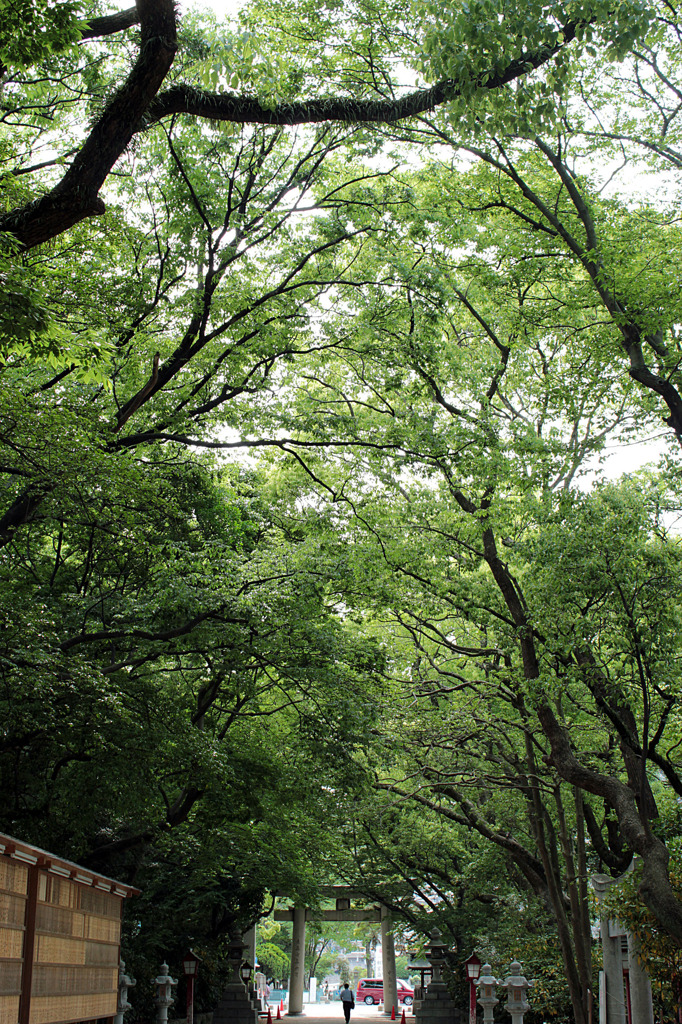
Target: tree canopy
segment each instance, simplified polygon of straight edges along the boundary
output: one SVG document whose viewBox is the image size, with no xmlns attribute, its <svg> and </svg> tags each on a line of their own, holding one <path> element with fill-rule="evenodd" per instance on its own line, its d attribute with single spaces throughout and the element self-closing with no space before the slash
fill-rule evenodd
<svg viewBox="0 0 682 1024">
<path fill-rule="evenodd" d="M 343 879 L 423 933 L 437 920 L 455 944 L 515 952 L 499 908 L 523 912 L 538 950 L 548 948 L 547 1000 L 560 962 L 566 1013 L 586 1022 L 593 971 L 587 875 L 600 867 L 620 874 L 638 855 L 637 896 L 676 949 L 682 944 L 682 917 L 672 824 L 681 792 L 679 454 L 682 431 L 679 322 L 680 12 L 670 2 L 509 3 L 505 0 L 412 6 L 391 0 L 249 3 L 229 22 L 191 11 L 179 19 L 167 0 L 143 0 L 115 14 L 89 4 L 38 4 L 25 32 L 23 4 L 0 4 L 0 502 L 2 829 L 141 885 L 141 930 L 128 938 L 140 959 L 197 935 L 215 953 L 226 935 L 267 913 L 275 891 L 319 904 L 319 883 Z M 610 452 L 654 437 L 665 450 L 660 465 L 612 481 L 599 474 Z M 338 844 L 339 821 L 351 821 L 348 844 Z"/>
</svg>

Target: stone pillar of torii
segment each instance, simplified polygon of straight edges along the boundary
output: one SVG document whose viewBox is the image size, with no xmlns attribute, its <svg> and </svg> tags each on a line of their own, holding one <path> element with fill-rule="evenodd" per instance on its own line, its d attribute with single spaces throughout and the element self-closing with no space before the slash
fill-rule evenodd
<svg viewBox="0 0 682 1024">
<path fill-rule="evenodd" d="M 392 921 L 389 909 L 383 905 L 367 909 L 350 908 L 353 899 L 365 899 L 364 895 L 347 886 L 325 886 L 320 894 L 336 900 L 336 909 L 313 912 L 316 921 L 345 921 L 358 922 L 363 921 L 380 923 L 381 929 L 382 957 L 384 992 L 383 1013 L 390 1018 L 393 1008 L 398 1011 L 397 981 Z M 303 1011 L 304 967 L 305 951 L 305 930 L 306 920 L 314 916 L 305 907 L 296 906 L 288 910 L 274 910 L 274 920 L 280 922 L 293 922 L 288 1016 L 300 1015 Z"/>
<path fill-rule="evenodd" d="M 610 916 L 604 908 L 603 899 L 610 886 L 619 880 L 603 874 L 591 875 L 591 883 L 597 897 L 600 914 L 600 928 L 603 962 L 603 970 L 600 974 L 599 1015 L 600 1024 L 628 1024 L 628 1002 L 630 1005 L 630 1018 L 634 1024 L 654 1024 L 652 993 L 650 979 L 639 961 L 637 939 Z M 625 959 L 622 939 L 627 938 L 627 953 Z M 627 975 L 623 972 L 626 964 Z"/>
</svg>

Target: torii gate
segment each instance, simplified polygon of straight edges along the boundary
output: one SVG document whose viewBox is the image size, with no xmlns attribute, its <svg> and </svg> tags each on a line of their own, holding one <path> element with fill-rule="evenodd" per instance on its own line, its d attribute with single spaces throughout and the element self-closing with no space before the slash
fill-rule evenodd
<svg viewBox="0 0 682 1024">
<path fill-rule="evenodd" d="M 369 909 L 351 909 L 351 899 L 365 899 L 365 895 L 354 890 L 350 886 L 336 885 L 320 888 L 320 895 L 336 899 L 336 909 L 315 912 L 315 920 L 330 921 L 359 921 L 379 922 L 381 926 L 381 936 L 384 998 L 384 1013 L 390 1016 L 393 1007 L 398 1008 L 398 1003 L 394 939 L 389 908 L 383 905 Z M 311 912 L 305 907 L 295 906 L 289 910 L 274 910 L 274 921 L 293 923 L 288 1016 L 301 1015 L 303 1008 L 305 942 L 305 924 Z"/>
</svg>

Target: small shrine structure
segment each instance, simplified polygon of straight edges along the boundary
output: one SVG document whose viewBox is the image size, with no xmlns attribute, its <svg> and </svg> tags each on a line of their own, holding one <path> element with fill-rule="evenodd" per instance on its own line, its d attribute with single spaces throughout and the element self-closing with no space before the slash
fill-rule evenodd
<svg viewBox="0 0 682 1024">
<path fill-rule="evenodd" d="M 0 1024 L 74 1024 L 78 1022 L 103 1020 L 112 1022 L 117 1013 L 122 910 L 124 899 L 136 894 L 138 890 L 16 839 L 0 833 Z"/>
</svg>

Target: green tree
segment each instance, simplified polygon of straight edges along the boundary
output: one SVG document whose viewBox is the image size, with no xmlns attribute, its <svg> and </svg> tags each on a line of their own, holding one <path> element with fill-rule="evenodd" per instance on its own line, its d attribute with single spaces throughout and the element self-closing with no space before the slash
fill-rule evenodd
<svg viewBox="0 0 682 1024">
<path fill-rule="evenodd" d="M 269 979 L 283 979 L 287 977 L 290 969 L 290 958 L 280 946 L 274 942 L 262 942 L 258 944 L 256 952 L 259 965 Z"/>
<path fill-rule="evenodd" d="M 676 748 L 679 552 L 662 514 L 678 497 L 657 478 L 581 495 L 574 482 L 605 445 L 666 417 L 679 433 L 677 222 L 660 203 L 609 196 L 593 164 L 643 151 L 657 168 L 678 169 L 679 38 L 669 6 L 622 3 L 425 6 L 416 14 L 393 4 L 348 8 L 253 4 L 232 27 L 189 16 L 178 33 L 171 4 L 146 2 L 109 17 L 62 4 L 60 17 L 39 4 L 38 30 L 3 48 L 3 229 L 0 365 L 4 713 L 2 815 L 8 829 L 147 885 L 150 912 L 181 876 L 193 878 L 185 903 L 138 943 L 150 951 L 184 919 L 213 942 L 264 912 L 264 893 L 282 887 L 314 899 L 317 875 L 360 877 L 368 899 L 380 891 L 409 922 L 405 883 L 418 883 L 435 913 L 464 899 L 474 856 L 459 848 L 504 850 L 509 901 L 515 869 L 554 916 L 577 1021 L 584 1019 L 588 970 L 583 865 L 596 856 L 616 870 L 635 850 L 644 858 L 640 889 L 659 923 L 682 943 L 681 909 L 667 874 L 669 840 L 655 818 L 661 794 L 681 792 Z M 328 852 L 335 821 L 357 803 L 373 774 L 384 787 L 380 836 L 369 814 L 357 815 L 349 851 Z M 416 872 L 409 842 L 391 859 L 396 830 L 415 807 L 428 808 L 427 871 Z M 259 471 L 227 471 L 192 452 L 270 449 Z M 415 742 L 417 763 L 389 750 L 390 727 L 403 729 Z M 424 726 L 434 705 L 446 711 L 436 750 Z M 461 779 L 491 789 L 485 809 L 471 801 Z M 390 704 L 407 700 L 415 711 L 402 726 Z M 634 100 L 627 113 L 613 98 L 614 81 Z M 455 858 L 464 863 L 454 892 L 446 877 Z M 485 695 L 491 714 L 473 710 L 467 695 Z M 436 833 L 446 819 L 458 828 L 440 845 Z"/>
<path fill-rule="evenodd" d="M 650 506 L 637 487 L 601 492 L 589 500 L 555 489 L 576 472 L 571 449 L 562 457 L 556 436 L 530 438 L 528 427 L 545 419 L 553 378 L 545 371 L 537 388 L 528 383 L 528 367 L 543 352 L 508 344 L 506 359 L 500 365 L 501 323 L 509 331 L 509 303 L 497 309 L 487 292 L 470 292 L 464 307 L 480 333 L 470 329 L 458 307 L 436 306 L 417 278 L 401 309 L 394 293 L 390 321 L 379 301 L 360 302 L 352 330 L 360 356 L 345 359 L 345 379 L 313 374 L 297 409 L 321 449 L 325 443 L 316 427 L 315 408 L 343 396 L 334 417 L 335 445 L 363 446 L 362 477 L 351 477 L 346 455 L 332 468 L 327 454 L 325 484 L 342 509 L 346 501 L 358 517 L 358 530 L 380 543 L 355 576 L 381 580 L 369 606 L 390 611 L 416 645 L 428 673 L 436 648 L 447 662 L 460 657 L 470 671 L 443 670 L 455 693 L 489 677 L 493 690 L 518 712 L 538 849 L 546 879 L 554 877 L 550 850 L 541 834 L 546 828 L 536 761 L 549 763 L 566 783 L 595 794 L 616 810 L 622 835 L 610 852 L 589 818 L 600 854 L 622 860 L 621 838 L 645 855 L 645 896 L 663 917 L 675 906 L 665 876 L 668 850 L 648 826 L 657 811 L 645 770 L 646 761 L 659 762 L 658 743 L 671 722 L 668 702 L 674 699 L 665 668 L 675 646 L 677 544 L 667 538 L 658 541 L 661 501 L 655 488 Z M 619 747 L 610 758 L 612 774 L 591 768 L 574 753 L 582 748 L 589 764 L 592 739 L 580 740 L 581 722 L 570 713 L 571 748 L 566 746 L 565 709 L 555 697 L 573 680 L 586 689 L 593 715 L 618 735 Z M 602 392 L 588 387 L 579 408 L 564 405 L 565 428 L 574 438 L 590 403 L 601 404 Z M 588 956 L 580 955 L 572 986 L 575 1012 L 586 1013 L 585 994 L 591 978 Z M 575 939 L 587 948 L 583 882 L 573 906 Z M 586 613 L 603 604 L 609 594 L 613 631 Z M 675 789 L 679 784 L 677 766 L 663 754 L 665 781 Z M 397 391 L 394 382 L 404 360 L 412 372 L 411 383 Z M 319 479 L 321 469 L 316 455 L 306 454 L 309 476 Z M 560 889 L 552 897 L 558 923 L 564 918 Z M 567 578 L 557 606 L 556 580 Z M 475 390 L 488 378 L 486 401 Z M 534 750 L 539 723 L 546 740 Z M 370 378 L 375 399 L 369 404 L 365 396 Z M 470 373 L 459 383 L 465 358 Z M 452 397 L 452 381 L 458 381 L 459 398 Z M 420 485 L 419 474 L 430 479 L 428 489 Z M 587 433 L 584 452 L 596 443 Z M 666 585 L 654 596 L 658 576 Z M 546 579 L 541 598 L 534 587 Z M 569 977 L 569 941 L 564 946 Z M 385 469 L 390 455 L 394 473 Z M 651 729 L 652 708 L 658 724 Z M 666 927 L 677 929 L 671 915 Z"/>
<path fill-rule="evenodd" d="M 340 20 L 333 6 L 324 13 L 305 4 L 292 13 L 270 10 L 262 30 L 253 30 L 264 19 L 257 6 L 242 17 L 242 25 L 226 33 L 211 32 L 198 43 L 178 30 L 172 3 L 150 3 L 141 0 L 131 11 L 100 17 L 84 6 L 81 52 L 87 54 L 91 39 L 94 59 L 118 54 L 116 35 L 139 25 L 139 39 L 131 68 L 112 60 L 113 79 L 101 98 L 102 108 L 77 144 L 68 169 L 34 203 L 24 203 L 0 219 L 0 231 L 8 233 L 29 249 L 106 210 L 100 192 L 116 162 L 128 151 L 137 132 L 184 115 L 214 121 L 279 125 L 327 122 L 385 122 L 414 116 L 457 98 L 468 105 L 480 91 L 498 90 L 556 57 L 577 37 L 601 35 L 620 51 L 645 27 L 649 16 L 643 4 L 620 2 L 621 17 L 614 19 L 610 5 L 596 0 L 575 11 L 572 5 L 532 4 L 521 12 L 502 2 L 494 8 L 480 6 L 480 20 L 458 6 L 436 28 L 428 8 L 417 22 L 408 53 L 401 14 L 389 5 L 363 10 L 359 22 L 350 11 Z M 73 38 L 73 6 L 67 5 L 59 21 L 50 8 L 45 14 L 44 46 L 30 41 L 21 59 L 39 58 Z M 396 97 L 392 64 L 397 54 L 402 62 L 411 64 L 413 77 L 422 72 L 431 83 Z M 281 56 L 282 27 L 286 27 L 288 39 L 305 38 L 306 60 L 301 64 L 293 42 L 291 55 Z M 74 115 L 84 124 L 83 108 L 73 96 L 69 104 Z M 22 95 L 13 110 L 26 118 L 28 105 Z M 73 47 L 64 59 L 79 64 Z M 369 22 L 369 30 L 358 34 L 355 25 Z M 336 53 L 334 60 L 320 58 L 320 51 Z M 277 25 L 277 37 L 272 46 L 272 29 Z M 47 80 L 58 83 L 54 71 Z"/>
<path fill-rule="evenodd" d="M 336 830 L 335 790 L 351 792 L 365 784 L 354 751 L 365 743 L 382 658 L 377 646 L 346 627 L 326 608 L 323 563 L 303 537 L 288 536 L 278 521 L 282 511 L 262 498 L 263 484 L 250 474 L 229 476 L 193 459 L 190 464 L 166 451 L 164 463 L 147 461 L 139 475 L 107 480 L 96 474 L 87 492 L 85 473 L 76 478 L 79 493 L 65 494 L 25 533 L 21 549 L 7 545 L 0 584 L 3 594 L 2 667 L 3 740 L 0 753 L 2 828 L 114 876 L 136 881 L 143 893 L 130 913 L 139 926 L 126 935 L 131 964 L 136 971 L 165 957 L 179 959 L 189 940 L 215 957 L 225 939 L 263 914 L 267 893 L 279 887 L 303 898 L 328 869 L 329 832 Z"/>
</svg>

